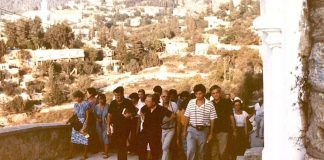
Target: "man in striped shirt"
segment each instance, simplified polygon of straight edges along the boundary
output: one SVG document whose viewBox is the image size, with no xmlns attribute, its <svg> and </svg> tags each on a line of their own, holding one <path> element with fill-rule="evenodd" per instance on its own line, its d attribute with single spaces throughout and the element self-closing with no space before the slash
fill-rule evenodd
<svg viewBox="0 0 324 160">
<path fill-rule="evenodd" d="M 187 160 L 194 160 L 196 156 L 196 149 L 197 151 L 197 156 L 199 160 L 205 160 L 205 149 L 206 143 L 210 142 L 212 138 L 214 126 L 214 121 L 217 117 L 215 109 L 212 102 L 211 102 L 205 98 L 206 90 L 205 86 L 201 84 L 197 84 L 199 85 L 194 86 L 194 91 L 196 99 L 193 99 L 189 102 L 184 115 L 185 119 L 184 137 L 186 137 L 187 141 Z M 188 127 L 189 124 L 189 129 Z"/>
</svg>

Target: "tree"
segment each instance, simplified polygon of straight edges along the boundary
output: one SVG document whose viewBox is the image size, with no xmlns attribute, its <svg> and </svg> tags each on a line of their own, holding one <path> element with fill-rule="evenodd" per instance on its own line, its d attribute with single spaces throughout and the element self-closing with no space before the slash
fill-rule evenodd
<svg viewBox="0 0 324 160">
<path fill-rule="evenodd" d="M 2 40 L 0 42 L 0 62 L 3 61 L 3 56 L 7 54 L 8 52 L 7 46 L 5 42 Z"/>
<path fill-rule="evenodd" d="M 134 74 L 134 73 L 138 73 L 141 69 L 139 62 L 135 59 L 131 59 L 129 63 L 124 66 L 126 71 L 129 71 Z"/>
<path fill-rule="evenodd" d="M 125 37 L 122 29 L 122 33 L 119 38 L 117 46 L 114 52 L 115 59 L 120 60 L 122 61 L 124 56 L 127 54 L 127 50 L 125 41 Z"/>
<path fill-rule="evenodd" d="M 155 52 L 151 52 L 147 54 L 146 54 L 143 59 L 142 61 L 143 67 L 144 68 L 152 67 L 160 65 L 160 61 L 161 62 L 158 56 Z"/>
<path fill-rule="evenodd" d="M 67 100 L 67 97 L 63 91 L 63 88 L 64 84 L 61 84 L 60 81 L 57 80 L 58 74 L 56 74 L 54 70 L 54 66 L 51 65 L 49 68 L 49 78 L 46 84 L 46 92 L 44 98 L 45 103 L 52 106 L 53 105 L 57 105 L 61 104 Z"/>
<path fill-rule="evenodd" d="M 37 15 L 34 20 L 32 22 L 30 28 L 29 39 L 31 40 L 32 46 L 30 49 L 38 49 L 42 47 L 43 45 L 44 33 L 45 35 L 44 30 L 42 26 L 42 22 L 41 20 Z"/>
<path fill-rule="evenodd" d="M 174 17 L 173 17 L 170 22 L 170 30 L 174 32 L 176 36 L 177 35 L 180 33 L 179 23 L 178 18 Z"/>
<path fill-rule="evenodd" d="M 101 46 L 102 47 L 107 47 L 111 48 L 111 45 L 112 41 L 109 36 L 110 34 L 109 35 L 109 31 L 108 27 L 103 27 L 100 29 L 99 36 L 99 43 Z"/>
<path fill-rule="evenodd" d="M 65 23 L 59 23 L 50 27 L 45 34 L 44 41 L 46 42 L 46 46 L 47 48 L 58 49 L 67 48 L 71 47 L 72 44 L 74 40 L 74 32 L 73 34 L 72 28 Z"/>
<path fill-rule="evenodd" d="M 133 44 L 131 52 L 135 60 L 139 61 L 143 59 L 143 58 L 146 53 L 145 49 L 144 48 L 144 43 L 143 45 L 142 41 L 135 39 L 133 40 Z"/>
<path fill-rule="evenodd" d="M 84 45 L 84 43 L 82 41 L 81 35 L 78 35 L 76 39 L 73 41 L 72 48 L 78 48 L 78 49 L 83 47 Z"/>
<path fill-rule="evenodd" d="M 28 20 L 22 19 L 21 19 L 16 22 L 16 26 L 17 30 L 16 29 L 17 35 L 17 42 L 18 46 L 15 46 L 19 48 L 19 49 L 23 49 L 32 48 L 32 43 L 30 39 L 29 40 L 30 26 L 32 23 L 32 22 L 29 18 Z"/>
<path fill-rule="evenodd" d="M 5 24 L 5 33 L 8 39 L 7 42 L 7 46 L 11 48 L 16 48 L 18 47 L 17 38 L 18 37 L 17 34 L 17 30 L 16 26 L 14 22 L 8 22 L 6 23 Z"/>
<path fill-rule="evenodd" d="M 99 59 L 101 59 L 104 57 L 98 57 L 98 50 L 94 48 L 88 47 L 84 47 L 83 50 L 84 48 L 85 55 L 85 59 L 88 61 L 95 61 Z"/>
</svg>

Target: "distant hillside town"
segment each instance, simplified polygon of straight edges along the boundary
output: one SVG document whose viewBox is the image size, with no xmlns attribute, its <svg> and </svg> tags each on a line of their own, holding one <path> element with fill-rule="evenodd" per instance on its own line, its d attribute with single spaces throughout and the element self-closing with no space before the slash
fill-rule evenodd
<svg viewBox="0 0 324 160">
<path fill-rule="evenodd" d="M 239 94 L 246 94 L 245 99 L 251 99 L 252 92 L 259 90 L 262 83 L 247 93 L 242 93 L 237 89 L 249 84 L 243 82 L 246 77 L 259 82 L 262 80 L 262 65 L 258 52 L 260 41 L 256 33 L 251 26 L 253 21 L 259 14 L 259 2 L 255 0 L 212 0 L 207 2 L 203 0 L 185 0 L 171 1 L 149 0 L 144 1 L 128 0 L 77 0 L 73 1 L 33 0 L 23 1 L 12 0 L 5 2 L 0 2 L 0 100 L 1 105 L 0 114 L 22 113 L 28 111 L 33 111 L 38 107 L 58 105 L 71 101 L 70 96 L 77 88 L 83 90 L 91 86 L 99 88 L 105 93 L 110 93 L 114 85 L 144 85 L 141 79 L 150 80 L 162 80 L 180 77 L 175 82 L 180 82 L 178 90 L 186 89 L 193 84 L 188 83 L 200 81 L 205 82 L 204 78 L 208 77 L 211 82 L 219 82 L 229 91 Z M 194 63 L 194 59 L 204 59 Z M 195 66 L 196 63 L 208 67 Z M 20 7 L 13 9 L 15 5 Z"/>
</svg>

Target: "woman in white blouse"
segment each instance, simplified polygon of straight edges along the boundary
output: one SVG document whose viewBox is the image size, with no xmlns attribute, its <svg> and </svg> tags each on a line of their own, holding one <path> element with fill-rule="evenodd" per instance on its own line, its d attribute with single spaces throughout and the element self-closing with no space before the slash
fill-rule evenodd
<svg viewBox="0 0 324 160">
<path fill-rule="evenodd" d="M 244 153 L 247 147 L 248 139 L 248 127 L 247 123 L 248 119 L 248 113 L 242 110 L 242 101 L 240 100 L 235 100 L 234 103 L 234 116 L 236 124 L 236 129 L 237 135 L 235 139 L 235 144 L 234 142 L 236 156 L 240 155 L 244 155 Z"/>
</svg>

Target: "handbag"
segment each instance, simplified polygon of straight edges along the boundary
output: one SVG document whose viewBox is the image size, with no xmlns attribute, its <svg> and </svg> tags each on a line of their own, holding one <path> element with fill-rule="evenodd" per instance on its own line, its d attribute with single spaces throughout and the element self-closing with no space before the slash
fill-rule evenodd
<svg viewBox="0 0 324 160">
<path fill-rule="evenodd" d="M 79 120 L 76 114 L 73 114 L 72 117 L 70 117 L 67 123 L 69 123 L 72 127 L 74 130 L 79 131 L 82 129 L 83 125 Z"/>
</svg>

